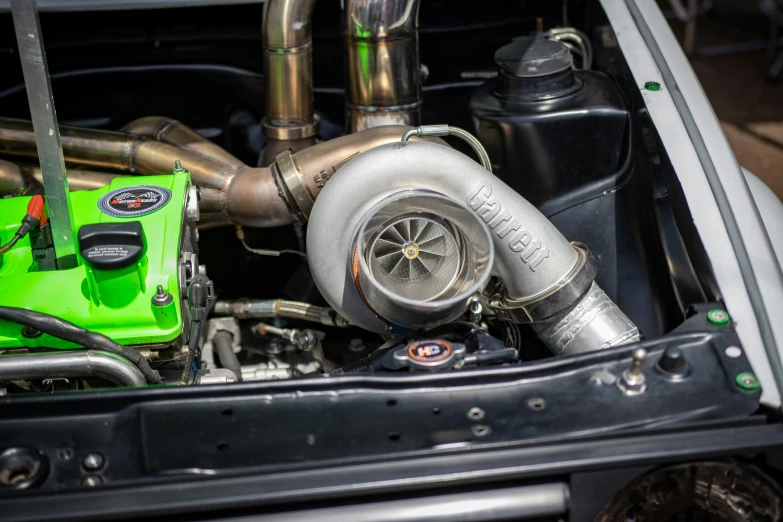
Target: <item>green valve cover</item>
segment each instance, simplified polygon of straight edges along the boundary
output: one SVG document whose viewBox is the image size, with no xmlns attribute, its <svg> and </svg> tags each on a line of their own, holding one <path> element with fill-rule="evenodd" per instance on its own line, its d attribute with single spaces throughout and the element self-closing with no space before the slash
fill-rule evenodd
<svg viewBox="0 0 783 522">
<path fill-rule="evenodd" d="M 76 237 L 84 225 L 80 243 L 79 266 L 65 270 L 41 270 L 31 248 L 30 233 L 0 258 L 0 305 L 27 309 L 53 315 L 87 329 L 101 333 L 124 345 L 134 345 L 170 342 L 182 332 L 182 318 L 179 277 L 180 244 L 190 177 L 187 173 L 170 175 L 115 178 L 109 186 L 89 191 L 78 191 L 70 193 Z M 0 320 L 0 348 L 24 346 L 69 349 L 79 346 L 47 335 L 25 336 L 20 325 Z M 0 245 L 10 240 L 20 225 L 30 197 L 0 198 Z M 141 230 L 142 240 L 125 262 L 111 264 L 117 253 L 128 252 L 125 246 L 106 245 L 100 234 L 104 229 L 132 235 L 137 239 Z M 174 297 L 169 304 L 159 307 L 152 303 L 159 284 Z"/>
</svg>

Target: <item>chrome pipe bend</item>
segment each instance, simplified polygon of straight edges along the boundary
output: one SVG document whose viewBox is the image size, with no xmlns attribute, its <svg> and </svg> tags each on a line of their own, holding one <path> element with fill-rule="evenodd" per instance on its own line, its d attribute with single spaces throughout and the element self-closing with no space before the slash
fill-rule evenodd
<svg viewBox="0 0 783 522">
<path fill-rule="evenodd" d="M 0 381 L 79 377 L 99 377 L 110 381 L 120 386 L 133 387 L 141 387 L 147 384 L 143 375 L 134 365 L 122 357 L 105 352 L 90 350 L 83 351 L 69 351 L 24 355 L 0 356 Z"/>
</svg>

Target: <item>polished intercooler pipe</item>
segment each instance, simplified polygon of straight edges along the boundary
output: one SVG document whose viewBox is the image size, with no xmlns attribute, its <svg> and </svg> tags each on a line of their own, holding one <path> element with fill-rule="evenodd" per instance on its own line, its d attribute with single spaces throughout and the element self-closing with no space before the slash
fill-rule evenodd
<svg viewBox="0 0 783 522">
<path fill-rule="evenodd" d="M 126 359 L 114 354 L 92 350 L 84 351 L 70 351 L 34 354 L 20 354 L 0 356 L 0 382 L 45 379 L 83 377 L 96 377 L 105 379 L 120 386 L 129 387 L 137 387 L 146 386 L 146 380 L 140 371 Z"/>
</svg>

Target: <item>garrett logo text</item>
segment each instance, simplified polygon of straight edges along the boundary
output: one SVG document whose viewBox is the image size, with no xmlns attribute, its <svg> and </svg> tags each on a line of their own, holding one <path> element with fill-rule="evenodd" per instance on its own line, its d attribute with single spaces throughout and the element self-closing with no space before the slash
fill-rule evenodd
<svg viewBox="0 0 783 522">
<path fill-rule="evenodd" d="M 507 240 L 508 247 L 515 253 L 519 253 L 519 257 L 532 271 L 536 271 L 543 261 L 549 257 L 550 252 L 539 239 L 535 239 L 529 231 L 522 228 L 522 224 L 492 195 L 492 187 L 484 182 L 473 195 L 468 196 L 467 203 L 488 225 L 499 238 Z"/>
</svg>

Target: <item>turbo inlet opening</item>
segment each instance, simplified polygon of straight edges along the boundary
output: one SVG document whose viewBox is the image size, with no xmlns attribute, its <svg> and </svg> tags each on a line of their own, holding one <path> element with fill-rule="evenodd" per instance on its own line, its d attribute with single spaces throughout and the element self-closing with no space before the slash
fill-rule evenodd
<svg viewBox="0 0 783 522">
<path fill-rule="evenodd" d="M 453 319 L 464 312 L 471 297 L 482 290 L 489 278 L 494 255 L 492 243 L 486 225 L 464 206 L 440 194 L 426 191 L 406 191 L 386 198 L 368 212 L 358 231 L 353 251 L 357 257 L 355 279 L 367 305 L 392 324 L 408 327 L 433 326 Z"/>
</svg>

